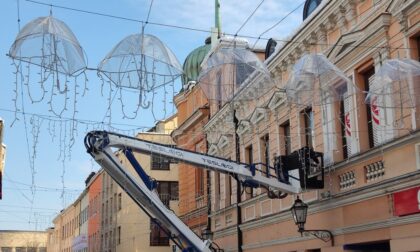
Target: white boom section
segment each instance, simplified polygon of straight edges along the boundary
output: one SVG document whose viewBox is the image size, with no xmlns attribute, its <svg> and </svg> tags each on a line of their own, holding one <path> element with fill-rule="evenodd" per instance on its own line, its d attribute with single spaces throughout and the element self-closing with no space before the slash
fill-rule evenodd
<svg viewBox="0 0 420 252">
<path fill-rule="evenodd" d="M 173 236 L 178 237 L 187 242 L 189 246 L 193 247 L 195 251 L 203 251 L 208 252 L 212 251 L 210 240 L 203 241 L 170 210 L 162 203 L 157 193 L 149 189 L 143 181 L 132 176 L 121 164 L 115 153 L 115 148 L 121 149 L 130 148 L 135 152 L 166 156 L 166 157 L 193 164 L 200 168 L 209 169 L 220 172 L 235 175 L 242 181 L 249 180 L 264 186 L 287 193 L 296 194 L 300 192 L 300 188 L 287 184 L 279 182 L 276 178 L 268 178 L 263 176 L 258 172 L 253 176 L 247 165 L 223 159 L 160 144 L 118 134 L 101 131 L 95 131 L 88 133 L 85 139 L 85 144 L 88 151 L 94 158 L 96 162 L 104 168 L 107 172 L 127 193 L 148 215 L 157 219 L 161 225 L 170 231 Z"/>
<path fill-rule="evenodd" d="M 192 246 L 195 251 L 211 252 L 210 246 L 211 242 L 202 240 L 187 226 L 176 216 L 174 212 L 166 207 L 161 201 L 157 193 L 154 191 L 149 190 L 142 180 L 135 178 L 121 166 L 120 161 L 111 148 L 114 144 L 101 147 L 102 143 L 101 139 L 96 138 L 97 141 L 94 144 L 94 149 L 89 153 L 94 157 L 95 161 L 103 167 L 106 171 L 127 193 L 148 215 L 158 220 L 161 225 L 171 232 L 175 237 L 179 237 L 185 241 L 188 241 L 188 246 Z"/>
<path fill-rule="evenodd" d="M 119 148 L 130 147 L 134 151 L 145 153 L 161 155 L 195 165 L 199 168 L 208 169 L 223 173 L 235 175 L 242 181 L 250 180 L 262 186 L 268 187 L 273 190 L 277 190 L 286 193 L 293 194 L 297 194 L 301 192 L 301 188 L 296 186 L 280 182 L 276 177 L 267 177 L 258 172 L 253 177 L 248 165 L 199 153 L 181 149 L 135 138 L 112 133 L 108 133 L 109 141 L 109 146 Z"/>
</svg>

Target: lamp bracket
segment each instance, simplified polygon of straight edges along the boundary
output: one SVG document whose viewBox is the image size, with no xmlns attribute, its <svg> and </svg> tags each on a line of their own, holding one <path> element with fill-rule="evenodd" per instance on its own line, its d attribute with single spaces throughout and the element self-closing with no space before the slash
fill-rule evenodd
<svg viewBox="0 0 420 252">
<path fill-rule="evenodd" d="M 333 241 L 333 235 L 330 231 L 326 230 L 305 230 L 301 231 L 301 234 L 306 236 L 307 235 L 312 235 L 319 239 L 320 239 L 325 242 L 332 241 Z"/>
</svg>

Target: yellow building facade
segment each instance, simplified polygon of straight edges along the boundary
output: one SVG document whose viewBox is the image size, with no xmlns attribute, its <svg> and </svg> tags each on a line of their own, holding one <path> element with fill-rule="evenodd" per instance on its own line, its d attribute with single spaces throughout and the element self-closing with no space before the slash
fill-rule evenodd
<svg viewBox="0 0 420 252">
<path fill-rule="evenodd" d="M 105 173 L 103 183 L 103 192 L 102 233 L 101 237 L 102 241 L 102 251 L 112 251 L 123 252 L 140 251 L 149 252 L 172 251 L 172 245 L 169 239 L 159 227 L 152 222 L 150 217 L 145 214 L 142 210 L 127 194 L 124 189 L 115 182 L 110 176 Z M 163 203 L 165 204 L 176 213 L 178 212 L 178 164 L 159 156 L 155 156 L 148 154 L 133 153 L 142 167 L 150 177 L 155 179 L 158 183 L 157 191 Z M 155 126 L 146 132 L 139 133 L 135 136 L 140 139 L 151 141 L 163 144 L 174 145 L 172 140 L 170 134 L 177 126 L 177 116 L 175 115 L 167 119 L 157 122 Z M 121 154 L 117 153 L 123 166 L 128 168 L 128 170 L 135 178 L 140 179 L 126 158 Z"/>
<path fill-rule="evenodd" d="M 29 231 L 7 230 L 0 230 L 0 251 L 5 252 L 47 252 L 47 232 L 43 231 Z"/>
<path fill-rule="evenodd" d="M 419 60 L 420 20 L 420 2 L 412 0 L 357 0 L 311 1 L 306 3 L 317 2 L 318 6 L 299 28 L 264 61 L 277 83 L 277 87 L 257 101 L 228 103 L 221 107 L 211 106 L 211 118 L 204 128 L 209 145 L 208 154 L 234 160 L 238 152 L 241 162 L 273 165 L 275 156 L 288 154 L 305 146 L 311 146 L 317 151 L 323 153 L 327 164 L 324 189 L 302 193 L 300 197 L 309 207 L 305 228 L 330 230 L 334 237 L 334 241 L 325 242 L 310 235 L 301 237 L 289 211 L 297 196 L 289 196 L 283 199 L 269 199 L 265 189 L 243 189 L 239 203 L 236 197 L 237 184 L 228 176 L 212 172 L 211 179 L 212 210 L 211 219 L 215 242 L 226 251 L 420 251 L 420 217 L 418 203 L 420 176 L 420 122 L 419 109 L 402 109 L 397 107 L 390 110 L 395 122 L 389 134 L 385 136 L 371 125 L 370 107 L 364 103 L 367 89 L 373 75 L 387 59 L 404 58 Z M 327 106 L 300 107 L 288 104 L 284 92 L 278 91 L 284 89 L 296 62 L 307 53 L 319 53 L 324 55 L 344 73 L 352 82 L 351 86 L 361 91 L 354 96 L 349 105 L 354 108 L 350 114 L 351 136 L 343 137 L 338 109 L 342 105 L 332 103 Z M 239 150 L 237 150 L 234 137 L 237 133 L 239 140 Z M 238 125 L 234 125 L 234 117 L 238 118 Z M 255 80 L 249 85 L 259 85 Z"/>
</svg>

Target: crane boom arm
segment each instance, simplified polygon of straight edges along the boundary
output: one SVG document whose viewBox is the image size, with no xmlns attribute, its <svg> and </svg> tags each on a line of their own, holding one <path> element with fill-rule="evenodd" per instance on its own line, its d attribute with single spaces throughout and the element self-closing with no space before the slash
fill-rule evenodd
<svg viewBox="0 0 420 252">
<path fill-rule="evenodd" d="M 163 204 L 155 190 L 156 186 L 153 179 L 148 176 L 133 156 L 132 151 L 155 155 L 160 155 L 169 158 L 192 164 L 200 168 L 208 169 L 235 176 L 243 183 L 247 185 L 261 186 L 286 193 L 295 194 L 301 192 L 301 187 L 283 182 L 276 177 L 264 176 L 259 172 L 255 172 L 255 166 L 241 163 L 200 153 L 190 151 L 170 146 L 123 135 L 104 131 L 92 131 L 87 134 L 85 138 L 85 145 L 88 152 L 127 193 L 150 217 L 155 219 L 158 225 L 169 232 L 172 240 L 180 247 L 193 249 L 193 251 L 212 251 L 211 241 L 207 240 L 204 241 L 199 237 L 170 210 Z M 126 168 L 122 166 L 119 159 L 115 153 L 116 149 L 122 150 L 142 180 L 140 180 L 128 172 Z"/>
</svg>

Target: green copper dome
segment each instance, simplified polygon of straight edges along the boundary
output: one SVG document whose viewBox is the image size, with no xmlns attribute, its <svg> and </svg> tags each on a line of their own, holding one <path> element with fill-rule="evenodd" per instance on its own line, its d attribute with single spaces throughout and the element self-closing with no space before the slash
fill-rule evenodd
<svg viewBox="0 0 420 252">
<path fill-rule="evenodd" d="M 210 50 L 211 47 L 210 42 L 210 38 L 209 38 L 205 40 L 205 45 L 199 47 L 195 49 L 189 54 L 184 62 L 183 67 L 184 74 L 182 79 L 183 85 L 183 86 L 189 82 L 190 81 L 197 81 L 201 68 L 200 66 L 205 57 Z"/>
</svg>

